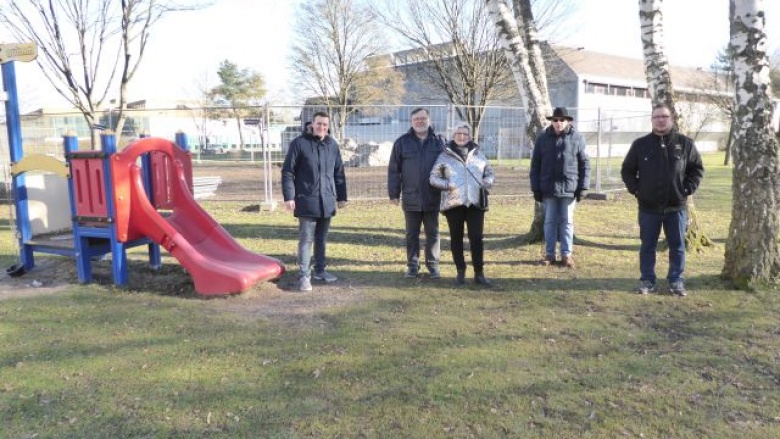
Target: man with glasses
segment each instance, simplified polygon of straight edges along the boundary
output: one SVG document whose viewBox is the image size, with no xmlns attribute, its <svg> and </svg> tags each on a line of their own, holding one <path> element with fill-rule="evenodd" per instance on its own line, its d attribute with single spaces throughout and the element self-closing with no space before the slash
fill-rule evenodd
<svg viewBox="0 0 780 439">
<path fill-rule="evenodd" d="M 571 124 L 573 120 L 565 108 L 558 107 L 553 110 L 553 115 L 546 118 L 552 123 L 537 138 L 533 149 L 530 173 L 531 187 L 536 201 L 543 203 L 545 218 L 544 222 L 545 256 L 541 263 L 547 267 L 556 264 L 556 242 L 560 241 L 561 264 L 565 267 L 574 269 L 573 249 L 574 227 L 574 211 L 576 203 L 580 201 L 584 192 L 589 189 L 590 170 L 589 159 L 584 138 Z"/>
<path fill-rule="evenodd" d="M 704 171 L 701 157 L 692 140 L 673 129 L 674 122 L 670 107 L 662 103 L 652 109 L 652 132 L 633 142 L 622 164 L 621 175 L 627 190 L 637 198 L 641 246 L 639 254 L 641 276 L 638 291 L 641 295 L 657 291 L 655 270 L 657 244 L 662 227 L 669 247 L 669 264 L 667 276 L 670 293 L 680 296 L 686 296 L 683 275 L 685 264 L 685 237 L 687 225 L 687 197 L 693 194 L 700 184 Z"/>
<path fill-rule="evenodd" d="M 440 251 L 440 239 L 438 218 L 441 196 L 440 191 L 429 184 L 429 174 L 439 155 L 444 150 L 444 142 L 435 133 L 430 124 L 429 111 L 424 108 L 416 108 L 411 112 L 412 128 L 396 140 L 393 146 L 388 167 L 388 193 L 391 203 L 396 205 L 401 204 L 404 212 L 407 256 L 407 270 L 404 277 L 417 279 L 419 272 L 420 232 L 421 224 L 425 233 L 425 263 L 432 279 L 437 279 L 441 277 L 439 269 Z"/>
</svg>

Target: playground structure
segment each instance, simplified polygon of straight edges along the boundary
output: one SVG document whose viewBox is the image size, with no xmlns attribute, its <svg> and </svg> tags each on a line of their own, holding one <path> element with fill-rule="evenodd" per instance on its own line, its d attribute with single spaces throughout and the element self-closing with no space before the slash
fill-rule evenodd
<svg viewBox="0 0 780 439">
<path fill-rule="evenodd" d="M 185 135 L 178 132 L 175 143 L 159 138 L 141 138 L 118 152 L 114 134 L 101 134 L 101 150 L 79 151 L 77 137 L 65 134 L 63 141 L 65 161 L 44 155 L 30 155 L 24 158 L 13 62 L 5 62 L 2 66 L 11 167 L 11 193 L 14 203 L 19 254 L 19 263 L 7 269 L 9 276 L 20 276 L 34 268 L 34 253 L 46 253 L 73 257 L 76 263 L 79 283 L 92 282 L 92 261 L 111 253 L 112 277 L 115 285 L 126 286 L 129 277 L 127 249 L 147 244 L 150 268 L 157 269 L 161 266 L 160 246 L 166 249 L 192 276 L 196 293 L 207 296 L 233 294 L 245 291 L 258 282 L 278 280 L 286 269 L 277 259 L 247 251 L 220 225 L 202 209 L 193 196 L 192 162 Z M 50 191 L 45 182 L 41 188 L 27 187 L 29 171 L 47 172 L 66 179 L 71 230 L 66 233 L 33 236 L 33 223 L 30 214 L 30 193 Z"/>
</svg>

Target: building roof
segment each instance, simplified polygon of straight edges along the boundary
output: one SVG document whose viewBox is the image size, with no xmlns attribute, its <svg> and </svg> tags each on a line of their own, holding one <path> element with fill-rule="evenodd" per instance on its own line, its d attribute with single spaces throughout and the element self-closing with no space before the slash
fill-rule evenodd
<svg viewBox="0 0 780 439">
<path fill-rule="evenodd" d="M 647 87 L 644 62 L 642 59 L 629 58 L 563 46 L 553 46 L 552 48 L 558 57 L 570 67 L 580 78 L 595 82 L 602 82 L 639 87 Z M 705 84 L 712 84 L 715 72 L 709 70 L 676 66 L 670 66 L 670 72 L 675 90 L 686 91 L 700 91 Z M 725 74 L 721 82 L 725 83 Z"/>
</svg>

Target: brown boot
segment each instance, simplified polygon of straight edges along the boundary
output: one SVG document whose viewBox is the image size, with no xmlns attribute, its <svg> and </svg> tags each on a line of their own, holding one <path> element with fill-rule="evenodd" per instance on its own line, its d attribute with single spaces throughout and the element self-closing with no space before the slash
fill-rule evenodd
<svg viewBox="0 0 780 439">
<path fill-rule="evenodd" d="M 554 256 L 547 256 L 539 263 L 543 266 L 547 266 L 547 267 L 555 265 L 556 261 Z"/>
<path fill-rule="evenodd" d="M 567 268 L 574 268 L 575 264 L 574 260 L 572 256 L 562 256 L 562 265 Z"/>
</svg>

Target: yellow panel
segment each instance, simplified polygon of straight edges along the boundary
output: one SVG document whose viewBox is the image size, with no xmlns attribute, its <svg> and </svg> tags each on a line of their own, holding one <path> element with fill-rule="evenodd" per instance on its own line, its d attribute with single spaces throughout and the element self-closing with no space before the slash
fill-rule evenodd
<svg viewBox="0 0 780 439">
<path fill-rule="evenodd" d="M 48 155 L 38 154 L 32 154 L 25 157 L 21 160 L 11 165 L 11 174 L 14 176 L 21 174 L 28 171 L 44 171 L 51 172 L 65 178 L 70 178 L 69 166 L 64 162 Z"/>
</svg>

